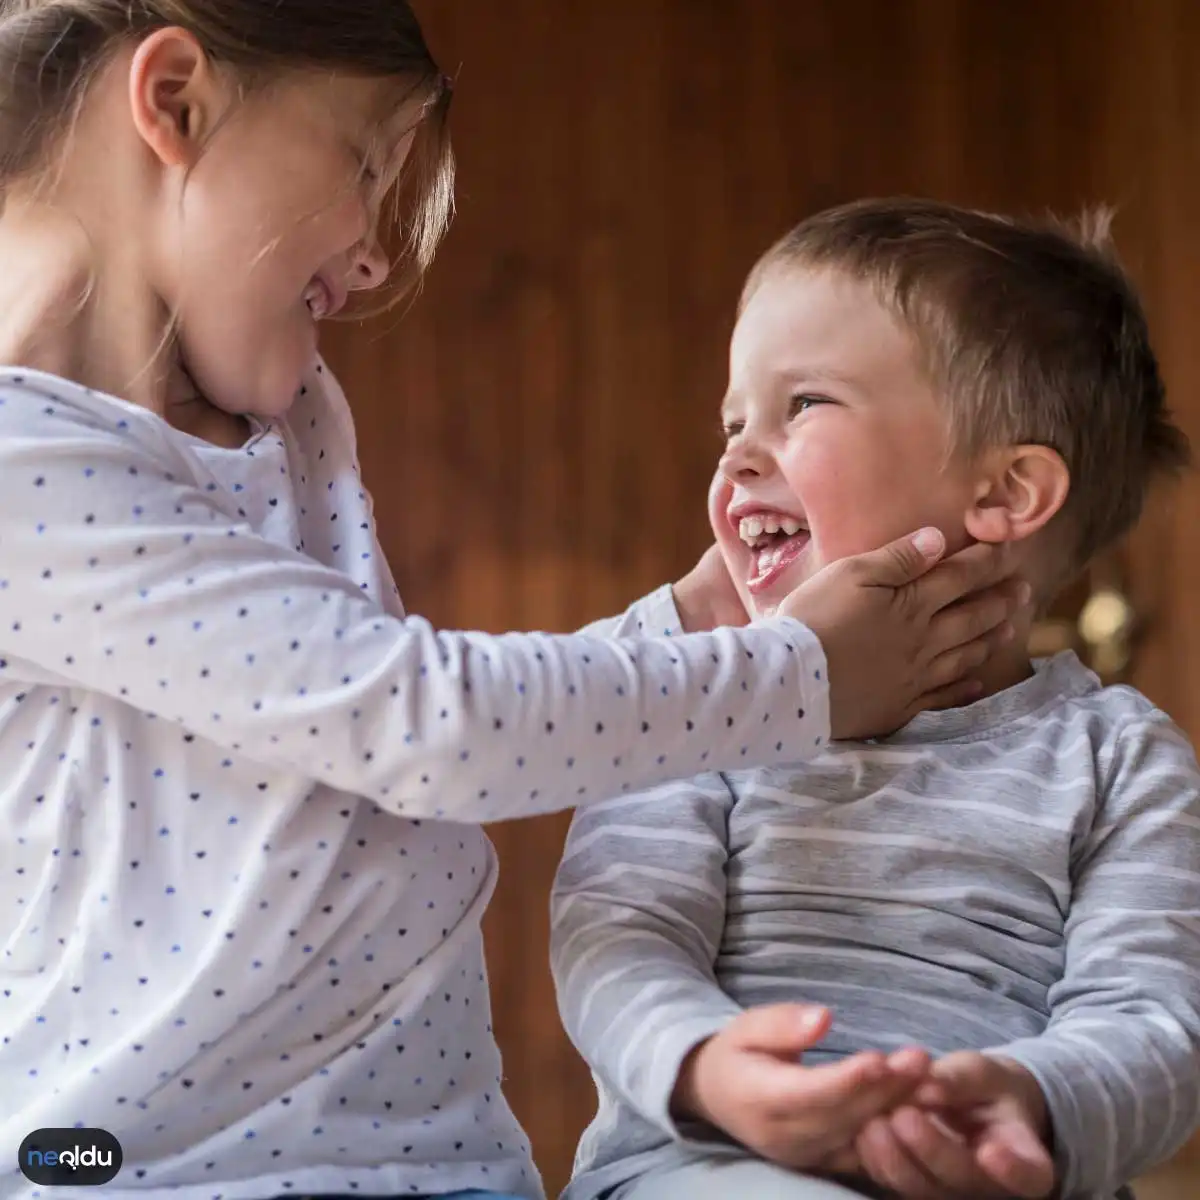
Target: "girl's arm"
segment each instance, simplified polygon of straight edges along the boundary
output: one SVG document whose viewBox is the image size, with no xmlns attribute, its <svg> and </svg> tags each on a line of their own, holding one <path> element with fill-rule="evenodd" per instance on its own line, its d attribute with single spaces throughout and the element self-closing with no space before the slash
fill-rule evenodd
<svg viewBox="0 0 1200 1200">
<path fill-rule="evenodd" d="M 195 482 L 192 464 L 149 420 L 123 422 L 110 404 L 90 403 L 80 389 L 60 397 L 30 383 L 0 390 L 0 679 L 84 688 L 104 693 L 259 761 L 368 797 L 402 816 L 488 821 L 535 814 L 700 772 L 806 758 L 830 732 L 824 656 L 816 637 L 794 620 L 679 637 L 611 641 L 597 637 L 435 631 L 426 620 L 389 617 L 344 575 L 257 536 L 238 514 L 234 497 Z"/>
</svg>

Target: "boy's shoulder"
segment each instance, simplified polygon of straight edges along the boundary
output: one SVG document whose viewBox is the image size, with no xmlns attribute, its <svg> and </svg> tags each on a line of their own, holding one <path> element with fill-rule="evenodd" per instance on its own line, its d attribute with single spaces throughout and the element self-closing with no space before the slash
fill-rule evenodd
<svg viewBox="0 0 1200 1200">
<path fill-rule="evenodd" d="M 1093 795 L 1105 792 L 1113 780 L 1130 778 L 1132 764 L 1153 760 L 1200 780 L 1191 741 L 1170 716 L 1136 688 L 1125 683 L 1105 685 L 1074 653 L 1069 652 L 1035 663 L 1035 673 L 1028 681 L 971 705 L 949 711 L 923 713 L 896 734 L 867 743 L 831 743 L 822 756 L 792 765 L 739 771 L 726 778 L 735 797 L 772 790 L 787 792 L 828 786 L 842 793 L 852 780 L 855 787 L 886 783 L 894 775 L 942 787 L 947 770 L 960 785 L 965 777 L 1017 771 L 1025 777 L 1053 779 L 1057 786 L 1075 786 Z"/>
<path fill-rule="evenodd" d="M 1072 686 L 1066 686 L 1040 716 L 1047 721 L 1057 721 L 1087 729 L 1099 751 L 1111 753 L 1149 739 L 1161 739 L 1190 748 L 1190 741 L 1171 716 L 1137 688 L 1127 683 L 1104 684 L 1072 654 L 1051 663 Z"/>
</svg>

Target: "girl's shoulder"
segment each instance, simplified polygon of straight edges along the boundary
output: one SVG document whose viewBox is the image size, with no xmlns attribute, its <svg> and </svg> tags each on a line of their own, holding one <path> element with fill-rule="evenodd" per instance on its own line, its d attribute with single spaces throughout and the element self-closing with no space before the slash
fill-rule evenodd
<svg viewBox="0 0 1200 1200">
<path fill-rule="evenodd" d="M 127 401 L 55 375 L 14 367 L 0 366 L 0 459 L 13 452 L 25 459 L 39 447 L 55 453 L 100 451 L 107 465 L 127 458 L 132 469 L 138 460 L 155 462 L 166 470 L 185 468 L 185 473 L 206 475 L 228 456 L 241 457 L 270 432 L 306 448 L 319 443 L 325 458 L 357 468 L 355 432 L 350 410 L 339 384 L 320 360 L 307 375 L 292 410 L 268 424 L 251 420 L 255 430 L 246 446 L 230 450 L 218 447 L 177 429 L 159 415 Z"/>
<path fill-rule="evenodd" d="M 21 368 L 0 366 L 0 437 L 58 440 L 93 435 L 96 439 L 127 443 L 133 448 L 153 449 L 164 441 L 159 425 L 169 434 L 174 432 L 164 421 L 148 411 L 118 398 L 86 387 L 66 378 Z"/>
</svg>

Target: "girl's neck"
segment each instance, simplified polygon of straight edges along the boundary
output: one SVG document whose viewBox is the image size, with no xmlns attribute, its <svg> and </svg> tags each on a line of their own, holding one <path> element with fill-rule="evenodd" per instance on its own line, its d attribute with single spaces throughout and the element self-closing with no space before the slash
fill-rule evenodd
<svg viewBox="0 0 1200 1200">
<path fill-rule="evenodd" d="M 134 260 L 107 253 L 102 268 L 82 225 L 66 213 L 47 206 L 10 202 L 0 220 L 0 363 L 47 372 L 148 409 L 181 430 L 217 444 L 238 445 L 246 439 L 246 421 L 218 411 L 201 396 L 181 366 L 168 312 L 145 282 L 145 274 Z"/>
</svg>

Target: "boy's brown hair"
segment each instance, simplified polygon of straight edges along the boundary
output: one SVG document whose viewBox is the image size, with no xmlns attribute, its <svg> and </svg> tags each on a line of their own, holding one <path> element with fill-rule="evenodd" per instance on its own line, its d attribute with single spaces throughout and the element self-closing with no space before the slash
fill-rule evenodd
<svg viewBox="0 0 1200 1200">
<path fill-rule="evenodd" d="M 931 379 L 948 404 L 954 450 L 974 454 L 992 446 L 1036 443 L 1056 450 L 1067 464 L 1071 483 L 1061 522 L 1069 529 L 1069 570 L 1077 569 L 1128 531 L 1138 520 L 1149 485 L 1158 477 L 1174 475 L 1190 464 L 1189 442 L 1171 420 L 1143 306 L 1113 251 L 1108 211 L 1087 212 L 1075 222 L 1023 222 L 923 199 L 866 200 L 824 211 L 801 223 L 772 247 L 753 269 L 742 295 L 743 308 L 767 272 L 783 266 L 835 270 L 872 286 L 882 304 L 913 332 Z"/>
</svg>

